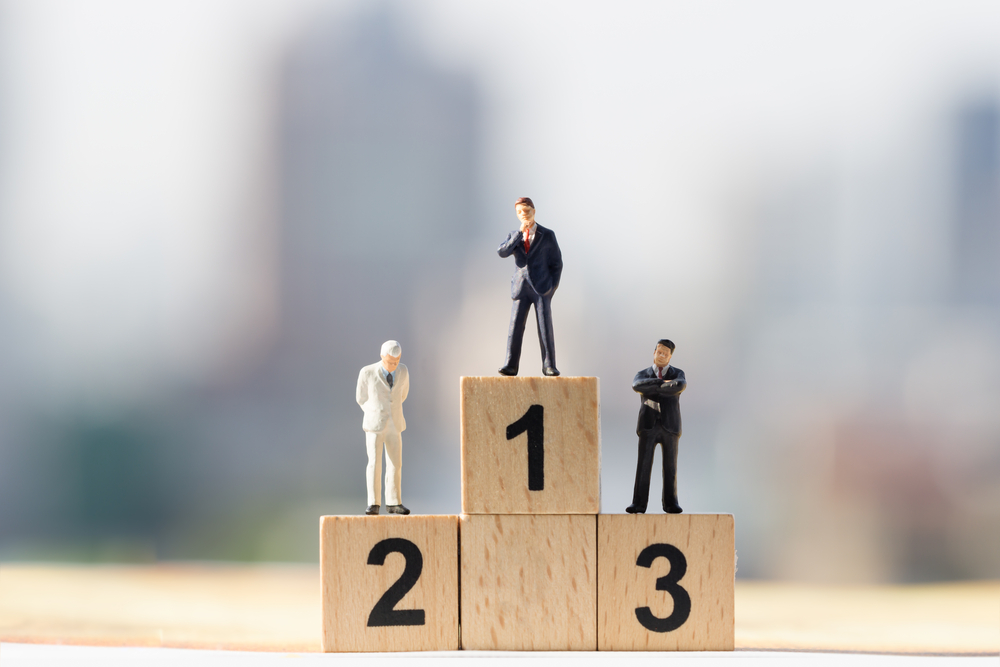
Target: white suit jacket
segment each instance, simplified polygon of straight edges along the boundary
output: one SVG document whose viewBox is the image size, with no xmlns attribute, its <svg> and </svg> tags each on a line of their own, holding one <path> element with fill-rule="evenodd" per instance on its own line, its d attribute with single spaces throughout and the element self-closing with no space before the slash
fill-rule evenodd
<svg viewBox="0 0 1000 667">
<path fill-rule="evenodd" d="M 408 372 L 406 366 L 400 362 L 395 371 L 394 382 L 391 391 L 383 373 L 382 363 L 380 361 L 361 368 L 358 379 L 356 399 L 364 412 L 363 430 L 367 432 L 380 432 L 385 429 L 391 416 L 395 430 L 402 432 L 406 427 L 402 407 L 408 393 Z"/>
</svg>

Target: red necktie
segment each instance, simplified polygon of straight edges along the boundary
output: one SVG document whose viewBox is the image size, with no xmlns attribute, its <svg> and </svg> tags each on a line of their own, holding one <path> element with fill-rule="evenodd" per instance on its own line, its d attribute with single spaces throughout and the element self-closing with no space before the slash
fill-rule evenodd
<svg viewBox="0 0 1000 667">
<path fill-rule="evenodd" d="M 524 242 L 525 250 L 526 254 L 530 249 L 530 239 L 529 234 L 526 233 L 524 237 Z"/>
<path fill-rule="evenodd" d="M 663 369 L 659 367 L 657 367 L 657 371 L 658 379 L 661 379 L 662 381 L 662 371 Z"/>
</svg>

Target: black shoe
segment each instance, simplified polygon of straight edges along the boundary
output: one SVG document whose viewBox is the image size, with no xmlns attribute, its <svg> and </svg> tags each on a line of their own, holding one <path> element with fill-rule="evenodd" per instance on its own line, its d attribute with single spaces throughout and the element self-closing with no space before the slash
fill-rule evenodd
<svg viewBox="0 0 1000 667">
<path fill-rule="evenodd" d="M 556 368 L 552 367 L 545 367 L 543 370 L 543 374 L 546 376 L 559 376 L 560 372 Z"/>
<path fill-rule="evenodd" d="M 664 507 L 664 512 L 671 514 L 678 514 L 682 513 L 682 508 L 678 505 L 672 505 L 674 506 Z"/>
<path fill-rule="evenodd" d="M 632 514 L 644 514 L 647 508 L 638 506 L 639 505 L 632 504 L 626 508 L 626 512 Z"/>
<path fill-rule="evenodd" d="M 509 366 L 503 366 L 498 370 L 499 374 L 506 376 L 516 376 L 519 370 L 515 367 Z"/>
<path fill-rule="evenodd" d="M 372 505 L 368 506 L 365 512 L 366 515 L 378 515 L 380 511 L 380 505 Z"/>
<path fill-rule="evenodd" d="M 391 505 L 387 506 L 387 512 L 391 514 L 395 514 L 406 515 L 410 514 L 410 510 L 401 504 L 397 505 Z"/>
</svg>

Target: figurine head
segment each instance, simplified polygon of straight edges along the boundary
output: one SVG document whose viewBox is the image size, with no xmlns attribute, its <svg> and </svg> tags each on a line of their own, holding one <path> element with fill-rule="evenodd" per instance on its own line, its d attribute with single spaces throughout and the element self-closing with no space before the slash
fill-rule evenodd
<svg viewBox="0 0 1000 667">
<path fill-rule="evenodd" d="M 664 368 L 668 365 L 673 353 L 675 346 L 673 342 L 668 339 L 662 339 L 657 342 L 654 352 L 654 365 Z"/>
<path fill-rule="evenodd" d="M 382 364 L 386 371 L 390 373 L 394 372 L 398 365 L 401 357 L 401 348 L 398 342 L 394 340 L 389 340 L 382 345 L 381 354 Z"/>
<path fill-rule="evenodd" d="M 535 209 L 532 200 L 528 197 L 520 197 L 515 203 L 515 210 L 518 218 L 521 222 L 522 228 L 530 227 L 534 222 Z"/>
</svg>

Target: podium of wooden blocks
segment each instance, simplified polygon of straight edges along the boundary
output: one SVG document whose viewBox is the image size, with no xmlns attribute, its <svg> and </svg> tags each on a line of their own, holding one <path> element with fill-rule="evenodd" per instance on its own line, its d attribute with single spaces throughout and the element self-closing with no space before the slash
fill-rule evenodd
<svg viewBox="0 0 1000 667">
<path fill-rule="evenodd" d="M 733 515 L 675 514 L 606 514 L 597 516 L 598 582 L 598 650 L 631 650 L 730 651 L 734 649 L 734 586 L 735 564 L 734 524 Z"/>
<path fill-rule="evenodd" d="M 462 516 L 461 524 L 462 630 L 463 648 L 502 650 L 597 650 L 596 621 L 597 568 L 596 515 L 600 508 L 600 459 L 599 381 L 592 377 L 462 377 L 461 386 Z"/>
<path fill-rule="evenodd" d="M 321 571 L 324 651 L 394 651 L 468 649 L 491 650 L 734 650 L 734 524 L 732 515 L 600 515 L 600 433 L 598 379 L 590 377 L 462 377 L 461 384 L 462 516 L 409 516 L 322 517 L 321 522 Z"/>
<path fill-rule="evenodd" d="M 462 590 L 461 619 L 463 648 L 483 650 L 597 650 L 597 553 L 596 515 L 463 515 L 461 519 L 461 560 Z"/>
<path fill-rule="evenodd" d="M 412 517 L 378 516 L 326 516 L 321 518 L 321 583 L 323 614 L 322 647 L 324 651 L 352 652 L 383 651 L 451 650 L 459 649 L 458 604 L 458 516 L 418 516 Z"/>
<path fill-rule="evenodd" d="M 462 511 L 466 514 L 598 514 L 600 507 L 600 425 L 599 380 L 595 377 L 462 377 L 461 382 L 461 429 Z"/>
</svg>

